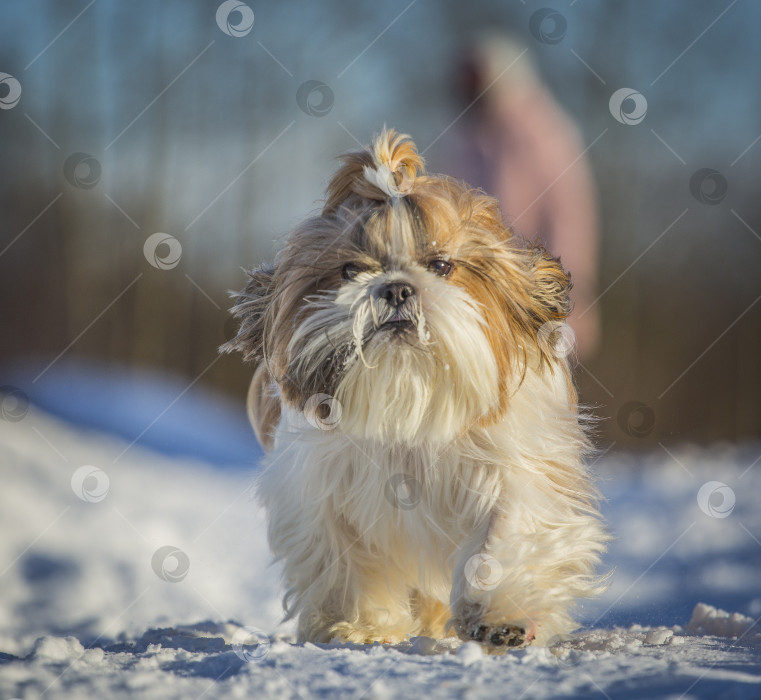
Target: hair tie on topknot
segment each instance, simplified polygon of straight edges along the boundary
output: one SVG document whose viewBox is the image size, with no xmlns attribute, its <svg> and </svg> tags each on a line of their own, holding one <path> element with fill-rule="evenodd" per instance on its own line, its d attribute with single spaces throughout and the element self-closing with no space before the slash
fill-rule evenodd
<svg viewBox="0 0 761 700">
<path fill-rule="evenodd" d="M 380 201 L 400 198 L 408 194 L 412 190 L 416 176 L 424 171 L 423 159 L 419 154 L 416 146 L 409 136 L 384 127 L 381 133 L 374 138 L 369 148 L 364 151 L 351 153 L 342 156 L 343 163 L 330 182 L 323 214 L 334 212 L 347 197 L 353 193 L 370 200 Z"/>
<path fill-rule="evenodd" d="M 363 170 L 365 178 L 387 195 L 394 198 L 404 196 L 410 192 L 416 175 L 423 169 L 423 162 L 414 143 L 408 135 L 396 133 L 393 129 L 388 131 L 385 127 L 380 135 L 375 138 L 370 150 L 373 158 L 373 166 L 366 165 Z"/>
</svg>

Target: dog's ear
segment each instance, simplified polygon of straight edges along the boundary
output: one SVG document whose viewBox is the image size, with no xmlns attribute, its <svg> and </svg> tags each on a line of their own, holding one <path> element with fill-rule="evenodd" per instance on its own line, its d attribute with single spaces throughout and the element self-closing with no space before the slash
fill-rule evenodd
<svg viewBox="0 0 761 700">
<path fill-rule="evenodd" d="M 266 341 L 274 311 L 275 281 L 275 266 L 264 264 L 249 272 L 249 280 L 243 291 L 237 294 L 236 302 L 231 311 L 234 317 L 239 319 L 240 323 L 236 336 L 220 347 L 220 352 L 227 353 L 238 351 L 242 353 L 246 361 L 252 360 L 258 363 L 266 356 Z"/>
<path fill-rule="evenodd" d="M 249 420 L 260 443 L 265 450 L 271 450 L 274 445 L 274 434 L 281 415 L 281 405 L 276 386 L 272 380 L 268 368 L 264 363 L 260 363 L 254 374 L 250 384 L 247 396 L 247 409 Z"/>
<path fill-rule="evenodd" d="M 533 279 L 533 287 L 531 293 L 532 306 L 531 311 L 532 316 L 538 328 L 547 322 L 554 321 L 562 322 L 570 314 L 570 292 L 572 285 L 569 273 L 564 270 L 559 259 L 551 256 L 542 245 L 535 245 L 528 251 L 530 269 Z"/>
</svg>

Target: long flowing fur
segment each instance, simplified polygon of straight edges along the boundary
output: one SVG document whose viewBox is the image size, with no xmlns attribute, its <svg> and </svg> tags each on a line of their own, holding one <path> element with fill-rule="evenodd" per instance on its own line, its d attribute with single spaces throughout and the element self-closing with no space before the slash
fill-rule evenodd
<svg viewBox="0 0 761 700">
<path fill-rule="evenodd" d="M 552 331 L 568 315 L 569 276 L 542 248 L 522 245 L 503 225 L 494 199 L 449 178 L 424 174 L 422 160 L 408 137 L 385 129 L 367 151 L 347 155 L 331 183 L 323 212 L 297 227 L 272 265 L 256 269 L 233 310 L 241 320 L 240 333 L 223 350 L 240 350 L 257 365 L 248 405 L 257 434 L 269 450 L 257 491 L 269 514 L 269 542 L 283 565 L 286 615 L 298 617 L 301 640 L 398 641 L 409 635 L 460 635 L 498 651 L 531 643 L 546 644 L 574 629 L 573 601 L 598 594 L 604 583 L 595 573 L 607 539 L 597 511 L 597 493 L 583 464 L 589 445 L 580 421 L 567 354 L 554 347 Z"/>
</svg>

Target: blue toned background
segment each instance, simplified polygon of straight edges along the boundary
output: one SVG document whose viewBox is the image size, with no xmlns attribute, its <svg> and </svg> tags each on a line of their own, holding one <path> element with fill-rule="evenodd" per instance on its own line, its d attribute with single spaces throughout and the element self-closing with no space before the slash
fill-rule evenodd
<svg viewBox="0 0 761 700">
<path fill-rule="evenodd" d="M 607 633 L 615 625 L 685 626 L 698 601 L 756 618 L 761 614 L 758 573 L 761 568 L 761 362 L 761 207 L 761 91 L 759 87 L 761 4 L 752 0 L 515 0 L 346 2 L 342 0 L 232 3 L 219 1 L 5 0 L 0 7 L 0 628 L 0 693 L 5 697 L 127 697 L 137 692 L 242 695 L 253 689 L 321 687 L 331 699 L 349 687 L 383 697 L 373 675 L 399 687 L 456 688 L 465 681 L 521 690 L 525 697 L 588 697 L 601 688 L 608 697 L 716 697 L 734 682 L 733 697 L 757 697 L 758 641 L 687 636 L 685 646 L 643 646 L 638 629 Z M 261 451 L 246 420 L 244 402 L 252 368 L 216 349 L 234 333 L 228 291 L 242 288 L 246 269 L 271 258 L 289 229 L 317 208 L 338 154 L 365 144 L 384 123 L 412 135 L 433 171 L 447 168 L 453 157 L 451 136 L 468 119 L 456 67 L 485 30 L 509 34 L 528 49 L 542 80 L 578 128 L 597 189 L 602 237 L 598 289 L 603 334 L 597 352 L 576 367 L 581 398 L 594 414 L 598 453 L 591 460 L 605 498 L 602 510 L 614 536 L 605 564 L 614 570 L 611 588 L 600 600 L 584 604 L 579 618 L 592 630 L 571 641 L 587 655 L 582 666 L 560 669 L 527 651 L 492 664 L 487 674 L 459 657 L 403 657 L 398 650 L 320 650 L 280 644 L 266 664 L 226 667 L 234 653 L 217 638 L 227 619 L 281 633 L 278 576 L 270 564 L 264 517 L 250 495 Z M 621 123 L 609 101 L 621 87 L 636 91 L 646 102 L 646 115 L 636 124 Z M 190 561 L 186 579 L 173 584 L 151 562 L 165 546 L 177 547 Z M 95 503 L 75 476 L 92 468 L 111 489 Z M 113 645 L 101 664 L 78 664 L 81 645 Z M 190 625 L 206 619 L 172 647 L 155 627 Z M 124 651 L 139 639 L 134 658 Z M 146 650 L 158 638 L 165 648 Z"/>
<path fill-rule="evenodd" d="M 55 357 L 114 368 L 120 378 L 150 370 L 154 387 L 161 375 L 229 396 L 241 407 L 250 370 L 235 357 L 216 358 L 216 348 L 230 333 L 227 290 L 243 286 L 242 270 L 271 257 L 288 229 L 317 207 L 336 155 L 364 143 L 385 123 L 412 134 L 434 171 L 452 160 L 447 137 L 463 120 L 455 70 L 465 50 L 486 30 L 508 33 L 526 45 L 546 84 L 580 129 L 599 193 L 602 239 L 599 283 L 603 336 L 597 353 L 577 369 L 582 398 L 604 419 L 599 426 L 601 447 L 658 448 L 658 443 L 758 438 L 761 422 L 759 362 L 761 221 L 755 184 L 761 173 L 761 95 L 755 78 L 761 50 L 753 32 L 761 19 L 761 7 L 751 1 L 547 2 L 561 22 L 542 25 L 545 38 L 530 29 L 537 6 L 520 2 L 326 2 L 250 3 L 253 24 L 237 10 L 219 25 L 216 2 L 9 2 L 3 4 L 0 32 L 0 71 L 15 79 L 22 92 L 14 107 L 0 110 L 0 153 L 4 176 L 0 196 L 0 364 L 10 367 L 25 359 L 29 377 L 15 379 L 8 369 L 4 380 L 62 412 L 66 407 L 46 397 L 42 379 L 62 372 Z M 646 119 L 632 127 L 617 122 L 609 108 L 610 95 L 623 86 L 639 91 L 647 100 Z M 717 170 L 727 189 L 715 205 L 699 201 L 690 191 L 691 177 L 704 168 Z M 646 405 L 652 426 L 645 431 L 628 428 L 631 401 Z M 149 244 L 171 267 L 150 265 L 144 249 Z M 110 402 L 120 402 L 122 382 L 108 393 Z M 157 439 L 162 419 L 144 437 Z M 158 414 L 143 415 L 146 427 Z M 91 413 L 103 414 L 96 400 Z"/>
</svg>

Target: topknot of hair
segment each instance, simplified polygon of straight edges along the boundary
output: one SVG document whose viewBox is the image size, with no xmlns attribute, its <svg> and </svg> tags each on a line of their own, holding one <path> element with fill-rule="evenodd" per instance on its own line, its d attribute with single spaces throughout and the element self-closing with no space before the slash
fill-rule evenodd
<svg viewBox="0 0 761 700">
<path fill-rule="evenodd" d="M 338 208 L 352 193 L 369 200 L 380 201 L 396 200 L 410 193 L 414 186 L 415 177 L 424 171 L 423 159 L 418 152 L 416 146 L 409 136 L 384 127 L 380 134 L 375 137 L 369 147 L 364 151 L 349 153 L 341 157 L 342 165 L 334 175 L 328 187 L 326 203 L 323 210 L 324 214 L 335 212 Z"/>
</svg>

